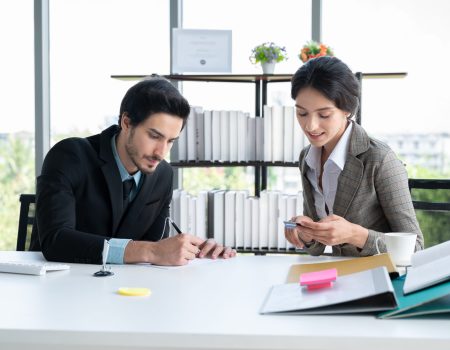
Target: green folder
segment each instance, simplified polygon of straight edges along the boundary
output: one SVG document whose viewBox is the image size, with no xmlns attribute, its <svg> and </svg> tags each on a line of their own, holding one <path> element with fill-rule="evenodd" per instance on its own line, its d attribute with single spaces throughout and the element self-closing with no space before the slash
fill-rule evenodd
<svg viewBox="0 0 450 350">
<path fill-rule="evenodd" d="M 397 300 L 398 306 L 396 309 L 379 313 L 377 317 L 382 319 L 395 318 L 401 318 L 414 316 L 435 314 L 448 313 L 450 318 L 450 281 L 435 285 L 419 291 L 405 295 L 403 293 L 404 276 L 403 276 L 392 281 Z"/>
</svg>

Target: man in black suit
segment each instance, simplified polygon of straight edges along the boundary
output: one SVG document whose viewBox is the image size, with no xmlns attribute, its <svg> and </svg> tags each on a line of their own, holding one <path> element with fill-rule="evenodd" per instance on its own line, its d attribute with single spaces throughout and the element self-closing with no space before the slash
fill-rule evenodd
<svg viewBox="0 0 450 350">
<path fill-rule="evenodd" d="M 41 174 L 37 179 L 36 229 L 32 236 L 31 250 L 41 249 L 47 260 L 81 263 L 101 263 L 104 240 L 109 240 L 110 248 L 107 261 L 111 263 L 129 263 L 148 262 L 161 265 L 182 265 L 197 257 L 227 258 L 235 256 L 235 250 L 218 245 L 212 240 L 204 240 L 188 234 L 181 234 L 168 238 L 168 225 L 169 207 L 172 196 L 172 186 L 173 172 L 171 166 L 164 160 L 185 124 L 190 111 L 189 104 L 169 81 L 162 78 L 154 78 L 142 81 L 130 88 L 122 100 L 118 125 L 111 126 L 100 134 L 85 138 L 69 138 L 58 143 L 47 153 Z"/>
</svg>

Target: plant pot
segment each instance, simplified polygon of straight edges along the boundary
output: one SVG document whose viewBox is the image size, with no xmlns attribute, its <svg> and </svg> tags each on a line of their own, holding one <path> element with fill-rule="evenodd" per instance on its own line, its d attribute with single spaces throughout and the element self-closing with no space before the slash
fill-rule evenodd
<svg viewBox="0 0 450 350">
<path fill-rule="evenodd" d="M 274 72 L 276 62 L 263 62 L 265 63 L 261 63 L 262 68 L 263 72 L 263 74 L 273 74 Z"/>
</svg>

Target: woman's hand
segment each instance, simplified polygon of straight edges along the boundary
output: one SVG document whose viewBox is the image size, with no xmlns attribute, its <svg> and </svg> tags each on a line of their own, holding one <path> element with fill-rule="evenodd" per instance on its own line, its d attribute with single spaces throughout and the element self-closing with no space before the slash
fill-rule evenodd
<svg viewBox="0 0 450 350">
<path fill-rule="evenodd" d="M 295 222 L 298 224 L 296 228 L 288 229 L 290 228 L 285 228 L 285 236 L 288 241 L 292 244 L 298 248 L 304 248 L 305 244 L 310 242 L 313 239 L 312 236 L 304 232 L 301 226 L 301 222 L 313 222 L 313 220 L 306 216 L 299 216 L 291 218 L 291 222 Z"/>
<path fill-rule="evenodd" d="M 311 220 L 301 220 L 301 229 L 304 234 L 321 243 L 327 245 L 336 245 L 346 243 L 351 244 L 359 248 L 363 248 L 367 240 L 368 234 L 368 230 L 362 226 L 354 224 L 337 215 L 329 215 L 318 222 L 314 222 Z"/>
</svg>

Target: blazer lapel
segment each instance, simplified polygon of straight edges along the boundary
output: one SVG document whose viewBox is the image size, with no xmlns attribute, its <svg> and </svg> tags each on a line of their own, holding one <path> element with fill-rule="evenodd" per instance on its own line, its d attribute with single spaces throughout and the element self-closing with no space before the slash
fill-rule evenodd
<svg viewBox="0 0 450 350">
<path fill-rule="evenodd" d="M 333 208 L 333 212 L 337 215 L 344 217 L 346 214 L 362 182 L 364 171 L 364 166 L 360 159 L 357 158 L 358 155 L 368 150 L 369 146 L 369 137 L 361 127 L 357 124 L 353 122 L 353 128 L 347 157 L 344 168 L 339 177 L 335 200 Z"/>
<path fill-rule="evenodd" d="M 111 148 L 111 139 L 118 130 L 117 126 L 112 126 L 101 133 L 100 144 L 100 157 L 105 163 L 101 168 L 106 181 L 111 201 L 112 215 L 112 233 L 113 235 L 116 231 L 121 219 L 123 209 L 122 207 L 123 203 L 122 194 L 122 182 Z"/>
<path fill-rule="evenodd" d="M 306 175 L 308 167 L 305 160 L 307 154 L 310 148 L 308 148 L 300 162 L 300 170 L 302 178 L 303 190 L 304 196 L 306 200 L 303 207 L 306 207 L 306 213 L 302 213 L 305 215 L 309 214 L 314 221 L 318 221 L 319 219 L 315 207 L 314 202 L 315 204 L 313 193 L 313 189 Z"/>
</svg>

